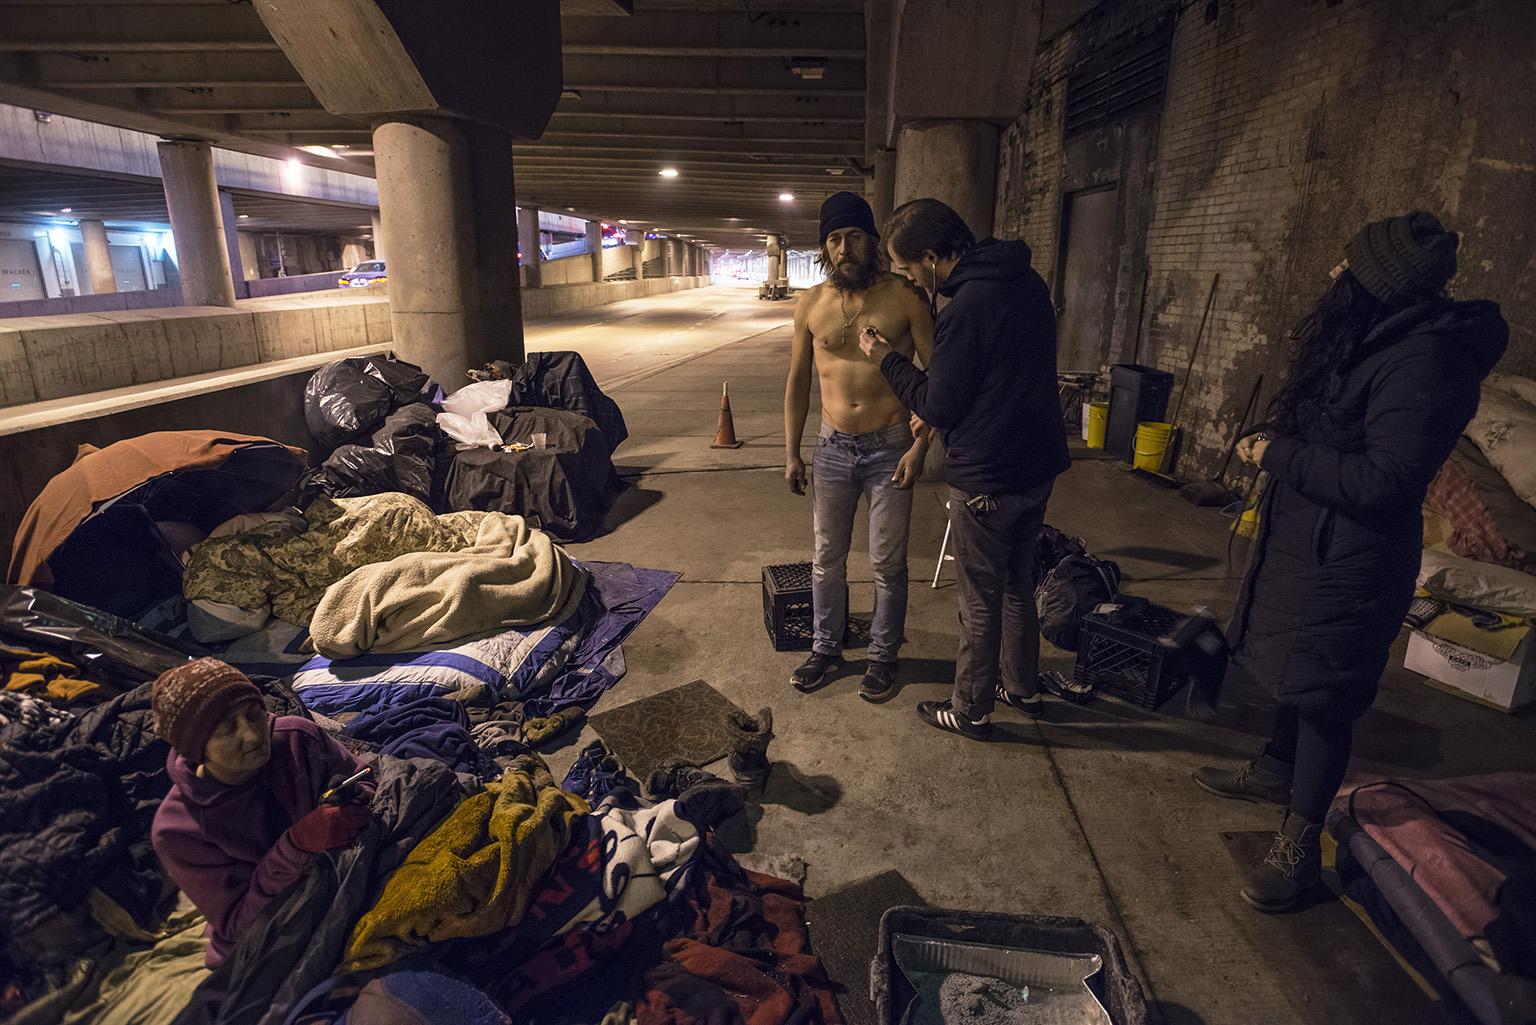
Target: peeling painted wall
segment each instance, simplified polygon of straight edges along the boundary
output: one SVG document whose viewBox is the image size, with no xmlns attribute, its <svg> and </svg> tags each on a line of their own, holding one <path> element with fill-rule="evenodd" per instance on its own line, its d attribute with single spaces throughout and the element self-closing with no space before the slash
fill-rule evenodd
<svg viewBox="0 0 1536 1025">
<path fill-rule="evenodd" d="M 1511 344 L 1502 369 L 1536 375 L 1536 121 L 1527 112 L 1536 76 L 1536 4 L 1521 0 L 1204 0 L 1109 0 L 1044 45 L 1035 63 L 1028 111 L 1005 135 L 1001 148 L 996 233 L 1030 241 L 1042 273 L 1052 282 L 1063 194 L 1073 188 L 1072 141 L 1061 136 L 1066 74 L 1074 67 L 1170 11 L 1177 18 L 1153 161 L 1124 170 L 1150 178 L 1150 220 L 1144 238 L 1124 240 L 1144 256 L 1149 280 L 1145 312 L 1140 315 L 1140 359 L 1183 377 L 1213 274 L 1222 276 L 1181 418 L 1191 434 L 1182 471 L 1193 476 L 1215 470 L 1258 374 L 1264 374 L 1264 401 L 1278 388 L 1289 360 L 1288 330 L 1323 292 L 1346 239 L 1364 222 L 1417 207 L 1433 211 L 1464 237 L 1453 295 L 1500 301 L 1511 326 Z M 1130 359 L 1140 302 L 1122 267 L 1107 325 L 1106 363 Z"/>
</svg>

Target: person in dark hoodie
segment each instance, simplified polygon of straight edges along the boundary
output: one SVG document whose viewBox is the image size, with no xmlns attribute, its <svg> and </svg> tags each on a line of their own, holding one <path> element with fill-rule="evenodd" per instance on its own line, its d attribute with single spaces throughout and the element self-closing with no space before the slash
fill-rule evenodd
<svg viewBox="0 0 1536 1025">
<path fill-rule="evenodd" d="M 947 452 L 950 540 L 958 575 L 960 631 L 953 692 L 949 700 L 920 702 L 916 711 L 927 724 L 979 741 L 991 736 L 990 716 L 998 700 L 1038 719 L 1042 706 L 1039 679 L 1039 630 L 1035 604 L 1035 542 L 1055 479 L 1071 465 L 1057 396 L 1055 319 L 1047 285 L 1031 265 L 1031 250 L 1023 241 L 976 240 L 956 211 L 934 199 L 918 199 L 893 211 L 884 234 L 893 269 L 927 291 L 936 316 L 933 358 L 925 374 L 871 329 L 861 336 L 861 347 L 913 415 L 939 432 Z M 950 300 L 940 311 L 937 305 L 941 294 Z"/>
<path fill-rule="evenodd" d="M 210 941 L 205 960 L 210 967 L 221 965 L 261 910 L 303 874 L 316 854 L 349 846 L 371 818 L 367 803 L 327 803 L 321 797 L 330 786 L 359 772 L 363 764 L 311 721 L 298 716 L 269 716 L 256 686 L 237 669 L 212 658 L 202 658 L 166 671 L 156 680 L 152 694 L 156 732 L 172 746 L 167 765 L 173 786 L 155 813 L 151 841 L 165 871 L 205 916 Z M 356 788 L 365 797 L 372 788 Z"/>
<path fill-rule="evenodd" d="M 1292 332 L 1295 346 L 1288 382 L 1276 396 L 1263 429 L 1239 441 L 1239 456 L 1269 473 L 1259 536 L 1229 633 L 1235 668 L 1272 689 L 1278 697 L 1270 739 L 1257 759 L 1234 770 L 1205 767 L 1196 771 L 1196 783 L 1217 796 L 1278 804 L 1287 810 L 1269 853 L 1240 892 L 1245 902 L 1264 912 L 1293 908 L 1320 876 L 1320 825 L 1347 772 L 1354 723 L 1373 703 L 1388 654 L 1412 602 L 1422 547 L 1421 507 L 1429 484 L 1478 408 L 1481 383 L 1506 349 L 1508 330 L 1496 303 L 1455 302 L 1443 292 L 1455 272 L 1458 238 L 1429 213 L 1415 212 L 1366 225 L 1349 241 L 1328 292 Z"/>
</svg>

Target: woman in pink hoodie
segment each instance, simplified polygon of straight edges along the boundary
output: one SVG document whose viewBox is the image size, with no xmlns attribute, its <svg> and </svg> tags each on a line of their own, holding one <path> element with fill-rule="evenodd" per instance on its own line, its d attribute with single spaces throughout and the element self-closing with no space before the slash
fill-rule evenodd
<svg viewBox="0 0 1536 1025">
<path fill-rule="evenodd" d="M 301 876 L 316 853 L 349 846 L 369 820 L 368 805 L 323 803 L 320 797 L 332 781 L 357 774 L 363 764 L 308 719 L 268 714 L 256 686 L 234 667 L 206 657 L 165 672 L 155 682 L 153 701 L 157 733 L 172 746 L 167 765 L 173 786 L 155 814 L 152 841 L 164 869 L 206 917 L 210 942 L 206 961 L 211 968 L 223 963 L 242 933 L 265 906 Z"/>
</svg>

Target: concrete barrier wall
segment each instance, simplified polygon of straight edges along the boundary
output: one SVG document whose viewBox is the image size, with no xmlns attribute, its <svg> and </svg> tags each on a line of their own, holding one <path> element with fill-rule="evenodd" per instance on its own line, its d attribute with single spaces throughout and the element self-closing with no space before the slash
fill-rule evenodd
<svg viewBox="0 0 1536 1025">
<path fill-rule="evenodd" d="M 543 262 L 539 266 L 541 287 L 555 287 L 593 282 L 592 261 L 589 254 L 583 253 L 579 255 Z"/>
<path fill-rule="evenodd" d="M 532 319 L 558 315 L 621 301 L 709 285 L 708 277 L 691 277 L 649 278 L 645 279 L 526 289 L 521 294 L 524 319 Z"/>
<path fill-rule="evenodd" d="M 181 305 L 181 290 L 177 287 L 145 290 L 5 302 L 0 303 L 0 320 L 25 317 L 79 314 L 176 307 Z"/>
<path fill-rule="evenodd" d="M 299 304 L 283 309 L 282 300 L 267 300 L 261 309 L 179 308 L 86 315 L 12 319 L 0 325 L 0 407 L 51 400 L 372 344 L 389 344 L 391 333 L 387 299 L 372 302 L 356 301 L 331 305 Z"/>
<path fill-rule="evenodd" d="M 346 269 L 276 278 L 251 278 L 241 283 L 246 287 L 248 297 L 255 298 L 330 290 L 353 291 L 349 289 L 338 289 L 337 283 L 340 277 L 346 273 Z M 384 292 L 386 285 L 369 286 L 366 290 L 371 293 L 375 291 Z"/>
</svg>

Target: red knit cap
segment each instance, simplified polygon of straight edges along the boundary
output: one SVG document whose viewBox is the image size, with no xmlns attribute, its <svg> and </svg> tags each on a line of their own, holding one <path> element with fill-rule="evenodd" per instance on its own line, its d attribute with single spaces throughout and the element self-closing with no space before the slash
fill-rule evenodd
<svg viewBox="0 0 1536 1025">
<path fill-rule="evenodd" d="M 152 697 L 156 732 L 180 754 L 192 762 L 202 762 L 207 740 L 229 713 L 245 700 L 261 701 L 261 693 L 249 679 L 237 669 L 217 659 L 201 658 L 176 667 L 161 674 L 154 683 Z"/>
</svg>

